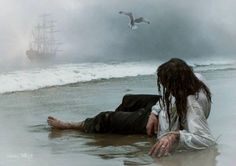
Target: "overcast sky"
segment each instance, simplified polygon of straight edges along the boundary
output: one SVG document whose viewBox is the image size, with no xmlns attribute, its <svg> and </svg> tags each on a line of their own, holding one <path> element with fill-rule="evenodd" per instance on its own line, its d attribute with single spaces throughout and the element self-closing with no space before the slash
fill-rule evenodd
<svg viewBox="0 0 236 166">
<path fill-rule="evenodd" d="M 153 60 L 164 60 L 173 57 L 177 57 L 186 59 L 211 58 L 220 58 L 235 59 L 236 47 L 236 2 L 233 0 L 200 0 L 196 1 L 184 0 L 85 0 L 42 0 L 38 1 L 26 0 L 0 0 L 1 5 L 0 16 L 1 23 L 0 30 L 1 34 L 0 39 L 0 66 L 23 64 L 28 63 L 25 52 L 29 44 L 31 29 L 39 20 L 39 15 L 46 13 L 50 13 L 52 17 L 56 21 L 58 32 L 57 37 L 63 44 L 60 46 L 63 51 L 58 55 L 58 59 L 67 62 L 100 61 L 115 61 L 119 60 L 124 61 Z M 136 17 L 142 16 L 151 21 L 151 25 L 141 24 L 138 29 L 132 31 L 128 26 L 128 17 L 118 14 L 119 10 L 126 11 L 132 11 Z"/>
</svg>

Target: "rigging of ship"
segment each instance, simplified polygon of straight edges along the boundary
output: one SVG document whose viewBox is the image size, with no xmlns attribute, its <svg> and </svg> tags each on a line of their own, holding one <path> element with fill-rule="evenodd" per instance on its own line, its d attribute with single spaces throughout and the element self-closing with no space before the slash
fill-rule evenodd
<svg viewBox="0 0 236 166">
<path fill-rule="evenodd" d="M 48 61 L 51 59 L 55 58 L 56 55 L 59 50 L 58 49 L 58 44 L 60 44 L 56 41 L 55 34 L 57 32 L 55 29 L 55 21 L 51 20 L 49 20 L 50 15 L 49 14 L 45 14 L 41 16 L 40 15 L 41 20 L 40 24 L 39 22 L 33 29 L 32 32 L 32 38 L 29 45 L 29 49 L 26 52 L 26 54 L 29 60 L 32 61 Z"/>
</svg>

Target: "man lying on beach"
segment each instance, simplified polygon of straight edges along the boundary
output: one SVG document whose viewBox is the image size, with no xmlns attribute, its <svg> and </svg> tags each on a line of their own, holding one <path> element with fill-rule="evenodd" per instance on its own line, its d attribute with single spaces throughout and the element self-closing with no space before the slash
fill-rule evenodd
<svg viewBox="0 0 236 166">
<path fill-rule="evenodd" d="M 51 127 L 61 129 L 75 129 L 89 133 L 112 133 L 135 134 L 142 134 L 146 133 L 150 136 L 157 131 L 157 141 L 152 147 L 149 152 L 150 155 L 159 157 L 167 155 L 172 151 L 178 149 L 196 150 L 200 149 L 204 149 L 215 144 L 215 141 L 208 126 L 207 119 L 209 115 L 211 106 L 211 93 L 208 87 L 194 73 L 191 67 L 186 64 L 183 60 L 174 58 L 159 66 L 157 73 L 157 84 L 159 92 L 163 96 L 153 95 L 128 95 L 124 96 L 123 101 L 115 111 L 102 112 L 92 118 L 88 118 L 81 122 L 63 122 L 53 117 L 49 116 L 47 122 Z"/>
</svg>

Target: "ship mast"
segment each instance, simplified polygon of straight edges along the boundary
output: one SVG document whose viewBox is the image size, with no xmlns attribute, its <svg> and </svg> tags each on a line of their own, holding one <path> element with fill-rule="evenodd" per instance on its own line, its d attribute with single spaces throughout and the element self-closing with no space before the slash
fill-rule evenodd
<svg viewBox="0 0 236 166">
<path fill-rule="evenodd" d="M 57 49 L 56 45 L 55 36 L 56 31 L 55 30 L 55 21 L 51 20 L 49 23 L 49 34 L 48 38 L 49 36 L 48 42 L 49 50 L 47 50 L 51 53 L 49 54 L 56 54 Z"/>
<path fill-rule="evenodd" d="M 55 30 L 55 21 L 49 21 L 48 17 L 51 16 L 48 14 L 44 14 L 40 16 L 40 17 L 42 21 L 36 26 L 32 32 L 32 41 L 30 44 L 30 49 L 26 51 L 26 53 L 29 59 L 34 59 L 45 58 L 54 57 L 56 54 L 58 50 L 57 49 L 57 44 L 59 43 L 56 43 L 55 36 L 56 31 Z"/>
<path fill-rule="evenodd" d="M 48 44 L 49 36 L 48 38 L 49 33 L 48 35 L 49 26 L 47 24 L 47 18 L 49 15 L 47 14 L 45 14 L 41 16 L 42 18 L 42 23 L 41 27 L 42 31 L 42 44 L 41 42 L 42 46 L 42 55 L 45 55 L 45 53 L 48 53 Z"/>
</svg>

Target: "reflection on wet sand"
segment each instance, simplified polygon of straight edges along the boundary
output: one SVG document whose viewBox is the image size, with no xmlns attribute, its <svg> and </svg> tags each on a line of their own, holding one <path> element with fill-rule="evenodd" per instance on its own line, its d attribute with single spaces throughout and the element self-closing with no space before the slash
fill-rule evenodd
<svg viewBox="0 0 236 166">
<path fill-rule="evenodd" d="M 190 152 L 191 151 L 186 152 L 176 153 L 173 155 L 166 157 L 160 158 L 155 159 L 155 163 L 165 166 L 205 166 L 215 166 L 217 163 L 216 157 L 220 154 L 218 150 L 217 146 L 207 149 L 198 151 L 194 151 Z"/>
<path fill-rule="evenodd" d="M 124 165 L 151 165 L 174 166 L 198 166 L 200 165 L 215 166 L 217 162 L 216 158 L 219 154 L 217 147 L 212 148 L 204 150 L 191 152 L 184 152 L 172 154 L 171 156 L 159 158 L 154 158 L 149 156 L 148 152 L 150 148 L 153 144 L 155 140 L 154 138 L 150 138 L 144 135 L 128 135 L 106 134 L 88 134 L 75 131 L 51 130 L 48 136 L 50 139 L 54 139 L 62 137 L 68 137 L 68 135 L 79 138 L 80 144 L 83 143 L 83 148 L 80 148 L 79 152 L 90 155 L 97 156 L 105 160 L 113 159 L 117 159 L 122 160 Z M 75 139 L 70 143 L 74 144 Z"/>
</svg>

